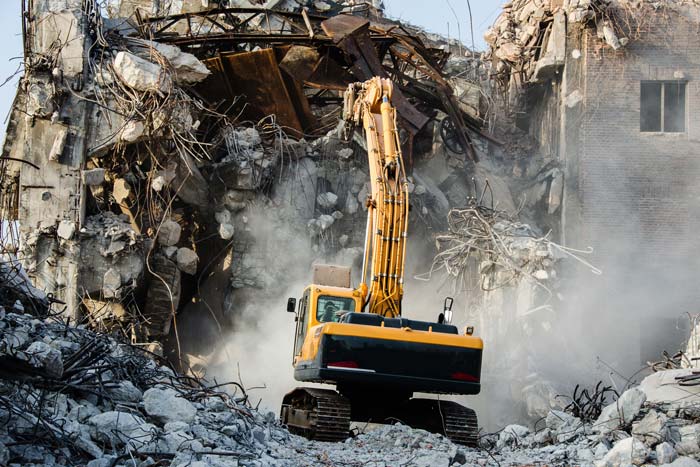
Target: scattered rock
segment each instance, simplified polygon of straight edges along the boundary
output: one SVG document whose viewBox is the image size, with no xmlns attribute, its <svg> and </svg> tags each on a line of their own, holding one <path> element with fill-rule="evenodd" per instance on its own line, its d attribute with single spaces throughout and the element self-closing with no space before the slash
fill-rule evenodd
<svg viewBox="0 0 700 467">
<path fill-rule="evenodd" d="M 616 402 L 605 407 L 593 427 L 593 431 L 604 434 L 628 425 L 632 422 L 639 412 L 643 403 L 646 401 L 646 395 L 639 387 L 635 387 L 624 392 Z"/>
<path fill-rule="evenodd" d="M 172 246 L 178 243 L 180 239 L 181 232 L 181 228 L 179 224 L 172 220 L 166 220 L 161 223 L 159 228 L 158 235 L 158 242 L 164 246 Z"/>
<path fill-rule="evenodd" d="M 672 445 L 667 442 L 662 442 L 656 446 L 655 450 L 658 464 L 668 464 L 672 462 L 677 456 L 676 452 Z"/>
<path fill-rule="evenodd" d="M 181 271 L 187 274 L 194 275 L 196 274 L 199 259 L 197 254 L 192 250 L 188 248 L 183 247 L 178 249 L 176 258 L 178 267 Z"/>
<path fill-rule="evenodd" d="M 615 467 L 626 466 L 631 464 L 636 465 L 643 465 L 650 453 L 650 451 L 643 442 L 631 437 L 617 442 L 609 452 L 604 457 L 601 463 L 596 465 L 599 467 Z"/>
<path fill-rule="evenodd" d="M 116 54 L 113 64 L 114 71 L 124 84 L 139 91 L 162 91 L 166 89 L 165 74 L 160 66 L 143 59 L 129 52 L 121 51 Z"/>
<path fill-rule="evenodd" d="M 76 229 L 74 222 L 67 220 L 60 220 L 57 230 L 57 235 L 64 240 L 68 240 L 72 239 Z"/>
<path fill-rule="evenodd" d="M 194 420 L 196 410 L 192 403 L 178 395 L 178 393 L 171 389 L 167 389 L 151 388 L 145 392 L 143 398 L 144 408 L 148 414 L 163 424 L 171 422 L 180 421 L 190 423 Z"/>
<path fill-rule="evenodd" d="M 218 232 L 220 237 L 225 240 L 230 240 L 233 236 L 235 232 L 235 228 L 232 224 L 224 223 L 219 225 Z"/>
</svg>

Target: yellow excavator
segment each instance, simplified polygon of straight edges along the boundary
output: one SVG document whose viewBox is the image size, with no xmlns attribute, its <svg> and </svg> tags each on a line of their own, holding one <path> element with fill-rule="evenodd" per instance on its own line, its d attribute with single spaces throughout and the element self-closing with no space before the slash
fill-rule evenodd
<svg viewBox="0 0 700 467">
<path fill-rule="evenodd" d="M 294 389 L 283 398 L 281 420 L 293 432 L 315 440 L 340 441 L 349 437 L 351 421 L 380 423 L 400 421 L 413 427 L 444 434 L 454 442 L 473 446 L 477 444 L 477 419 L 474 411 L 452 401 L 412 397 L 417 392 L 443 394 L 479 394 L 483 343 L 470 326 L 460 335 L 456 326 L 450 324 L 452 300 L 448 298 L 436 323 L 402 318 L 402 302 L 406 255 L 409 200 L 408 180 L 400 149 L 395 108 L 391 104 L 393 86 L 390 80 L 376 77 L 366 82 L 351 84 L 345 94 L 344 118 L 353 124 L 362 123 L 366 137 L 371 187 L 367 202 L 367 221 L 361 282 L 357 288 L 351 288 L 350 268 L 315 265 L 313 283 L 306 287 L 301 298 L 288 300 L 287 311 L 297 314 L 293 362 L 295 379 L 302 382 L 333 384 L 337 390 L 302 387 Z"/>
</svg>

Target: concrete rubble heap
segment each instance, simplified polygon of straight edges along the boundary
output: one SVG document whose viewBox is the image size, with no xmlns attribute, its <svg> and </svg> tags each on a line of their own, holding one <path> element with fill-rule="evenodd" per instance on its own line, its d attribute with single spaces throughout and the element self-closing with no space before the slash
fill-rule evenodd
<svg viewBox="0 0 700 467">
<path fill-rule="evenodd" d="M 222 392 L 223 386 L 209 387 L 207 381 L 185 377 L 153 360 L 151 354 L 84 328 L 71 326 L 52 318 L 41 319 L 0 307 L 0 415 L 4 421 L 0 431 L 0 464 L 12 466 L 38 466 L 85 465 L 89 467 L 170 465 L 174 467 L 285 466 L 314 465 L 320 461 L 332 464 L 373 463 L 386 466 L 409 459 L 412 466 L 431 466 L 544 464 L 613 467 L 649 465 L 697 466 L 700 455 L 699 427 L 700 387 L 692 385 L 696 376 L 692 370 L 668 370 L 652 374 L 611 403 L 581 410 L 572 404 L 569 411 L 551 411 L 533 427 L 510 425 L 498 433 L 482 436 L 483 451 L 454 445 L 442 436 L 396 424 L 379 428 L 341 443 L 312 442 L 288 433 L 273 413 L 261 413 L 249 405 L 247 396 L 238 383 L 229 383 L 230 392 Z"/>
<path fill-rule="evenodd" d="M 560 74 L 568 59 L 578 60 L 584 55 L 584 50 L 567 47 L 567 34 L 571 38 L 575 32 L 587 28 L 593 29 L 599 45 L 614 52 L 621 51 L 632 41 L 649 31 L 649 18 L 662 16 L 666 11 L 672 11 L 696 23 L 700 7 L 695 0 L 673 0 L 662 2 L 646 0 L 514 0 L 504 4 L 501 14 L 483 36 L 489 48 L 483 58 L 490 63 L 502 90 L 511 95 L 511 102 L 525 86 L 533 84 L 545 83 Z M 580 102 L 581 95 L 568 95 L 566 105 L 572 107 Z"/>
</svg>

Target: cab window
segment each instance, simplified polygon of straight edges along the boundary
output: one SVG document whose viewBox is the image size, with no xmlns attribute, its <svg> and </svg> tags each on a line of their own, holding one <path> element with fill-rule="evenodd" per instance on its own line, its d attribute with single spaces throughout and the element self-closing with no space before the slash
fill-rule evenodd
<svg viewBox="0 0 700 467">
<path fill-rule="evenodd" d="M 355 301 L 351 298 L 328 296 L 323 295 L 318 298 L 317 307 L 317 320 L 321 322 L 338 322 L 344 314 L 355 311 Z"/>
</svg>

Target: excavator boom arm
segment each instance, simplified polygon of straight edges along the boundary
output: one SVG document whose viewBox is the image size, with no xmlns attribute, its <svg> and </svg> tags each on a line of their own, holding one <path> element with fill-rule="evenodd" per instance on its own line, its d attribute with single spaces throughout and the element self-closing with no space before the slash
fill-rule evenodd
<svg viewBox="0 0 700 467">
<path fill-rule="evenodd" d="M 397 123 L 396 110 L 391 104 L 393 86 L 390 80 L 377 77 L 363 83 L 350 85 L 345 96 L 346 119 L 356 124 L 362 123 L 366 139 L 371 188 L 367 201 L 367 226 L 362 274 L 361 293 L 368 312 L 388 317 L 401 316 L 401 302 L 403 295 L 409 203 L 408 196 L 408 182 L 401 152 Z"/>
</svg>

